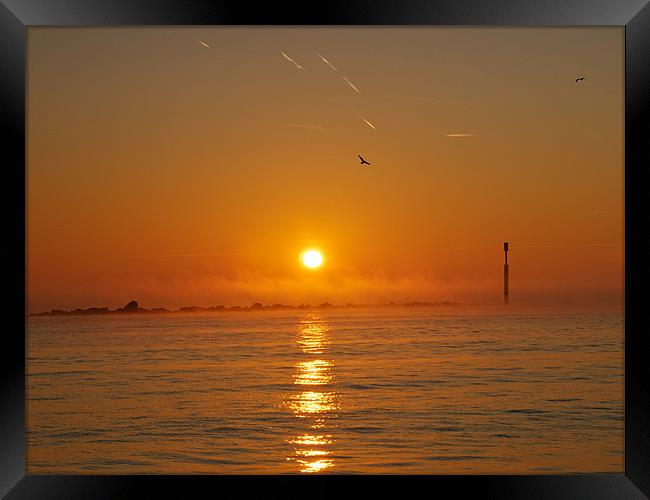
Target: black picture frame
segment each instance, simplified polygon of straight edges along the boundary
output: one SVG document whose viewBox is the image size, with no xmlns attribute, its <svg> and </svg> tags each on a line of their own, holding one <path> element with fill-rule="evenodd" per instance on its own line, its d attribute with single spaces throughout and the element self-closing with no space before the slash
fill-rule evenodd
<svg viewBox="0 0 650 500">
<path fill-rule="evenodd" d="M 650 117 L 650 6 L 646 0 L 341 0 L 303 2 L 299 5 L 210 0 L 0 0 L 0 112 L 2 123 L 2 212 L 6 239 L 1 250 L 5 267 L 4 333 L 1 346 L 0 415 L 0 495 L 9 498 L 106 498 L 139 496 L 188 497 L 189 489 L 200 488 L 211 496 L 222 496 L 227 488 L 234 488 L 232 496 L 241 497 L 256 493 L 267 496 L 330 496 L 354 492 L 365 497 L 378 493 L 410 496 L 419 491 L 435 495 L 442 493 L 483 498 L 642 498 L 650 496 L 650 391 L 646 387 L 650 363 L 645 362 L 648 326 L 642 296 L 648 272 L 641 256 L 641 238 L 647 211 L 641 177 L 650 164 L 645 134 Z M 38 26 L 109 26 L 114 25 L 375 25 L 622 26 L 625 30 L 625 474 L 410 476 L 94 476 L 26 475 L 25 383 L 26 271 L 25 97 L 27 28 Z"/>
</svg>

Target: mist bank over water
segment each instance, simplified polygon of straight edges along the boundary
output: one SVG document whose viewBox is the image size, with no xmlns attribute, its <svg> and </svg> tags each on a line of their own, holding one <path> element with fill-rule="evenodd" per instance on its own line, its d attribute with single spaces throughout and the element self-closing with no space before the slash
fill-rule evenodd
<svg viewBox="0 0 650 500">
<path fill-rule="evenodd" d="M 429 302 L 415 301 L 399 303 L 391 302 L 376 304 L 359 304 L 347 303 L 343 305 L 326 302 L 316 305 L 309 304 L 289 305 L 279 303 L 268 305 L 258 302 L 248 305 L 185 306 L 175 309 L 161 307 L 147 308 L 141 307 L 137 301 L 133 300 L 122 307 L 114 309 L 106 307 L 76 308 L 72 310 L 54 309 L 48 311 L 28 314 L 33 317 L 54 316 L 79 316 L 141 314 L 186 314 L 291 311 L 338 310 L 391 310 L 402 309 L 411 311 L 416 310 L 436 311 L 446 314 L 461 314 L 465 315 L 484 314 L 490 315 L 551 314 L 581 313 L 590 314 L 623 314 L 623 305 L 583 304 L 542 305 L 532 304 L 476 304 L 444 301 L 440 302 Z"/>
</svg>

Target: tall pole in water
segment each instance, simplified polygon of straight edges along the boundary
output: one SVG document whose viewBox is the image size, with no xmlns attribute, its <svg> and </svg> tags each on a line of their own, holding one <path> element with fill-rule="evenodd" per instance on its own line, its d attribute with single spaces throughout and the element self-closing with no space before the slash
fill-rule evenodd
<svg viewBox="0 0 650 500">
<path fill-rule="evenodd" d="M 508 287 L 509 283 L 508 284 L 509 279 L 508 274 L 509 270 L 508 261 L 508 242 L 504 242 L 504 252 L 505 256 L 504 273 L 504 304 L 509 304 L 509 291 Z"/>
</svg>

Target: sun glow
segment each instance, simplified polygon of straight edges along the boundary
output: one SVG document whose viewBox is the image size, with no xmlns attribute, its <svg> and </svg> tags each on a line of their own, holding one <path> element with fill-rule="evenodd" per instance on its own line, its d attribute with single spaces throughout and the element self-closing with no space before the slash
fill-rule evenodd
<svg viewBox="0 0 650 500">
<path fill-rule="evenodd" d="M 302 263 L 307 267 L 312 268 L 316 268 L 320 266 L 323 262 L 323 258 L 321 253 L 315 250 L 308 250 L 302 254 Z"/>
</svg>

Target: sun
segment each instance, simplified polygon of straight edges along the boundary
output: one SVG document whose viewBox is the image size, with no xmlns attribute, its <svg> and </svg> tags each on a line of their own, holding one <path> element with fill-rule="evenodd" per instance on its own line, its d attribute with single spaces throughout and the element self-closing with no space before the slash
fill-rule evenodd
<svg viewBox="0 0 650 500">
<path fill-rule="evenodd" d="M 323 257 L 321 253 L 315 250 L 307 250 L 302 255 L 302 263 L 307 267 L 312 268 L 316 268 L 320 266 L 323 261 Z"/>
</svg>

